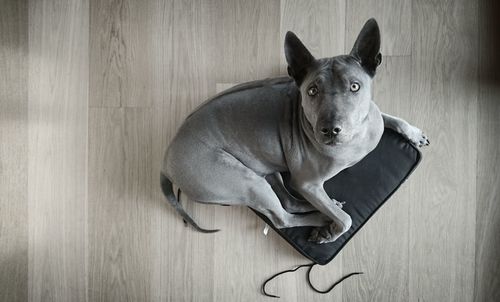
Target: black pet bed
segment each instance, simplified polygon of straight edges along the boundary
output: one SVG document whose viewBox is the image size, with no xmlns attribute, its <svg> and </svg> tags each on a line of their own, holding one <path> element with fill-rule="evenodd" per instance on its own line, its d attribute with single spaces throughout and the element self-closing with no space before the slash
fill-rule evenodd
<svg viewBox="0 0 500 302">
<path fill-rule="evenodd" d="M 309 272 L 314 264 L 324 265 L 330 262 L 356 233 L 390 197 L 409 176 L 414 170 L 421 160 L 421 154 L 419 150 L 403 137 L 394 131 L 386 128 L 381 140 L 376 148 L 361 161 L 355 165 L 343 171 L 325 183 L 324 187 L 329 196 L 339 201 L 346 202 L 342 208 L 352 217 L 352 228 L 334 242 L 323 244 L 312 243 L 307 240 L 313 227 L 297 227 L 282 229 L 276 229 L 264 215 L 253 211 L 299 252 L 313 262 L 313 264 L 300 266 L 292 270 L 282 272 L 290 272 L 302 267 L 309 266 Z M 292 194 L 300 198 L 299 194 L 286 185 L 290 175 L 283 173 L 284 184 Z M 278 297 L 265 293 L 265 284 L 281 273 L 279 273 L 266 281 L 263 286 L 263 293 L 272 297 Z M 316 290 L 309 281 L 309 284 L 315 291 L 325 293 L 331 290 L 333 286 L 325 291 Z M 358 273 L 352 273 L 335 284 L 350 276 Z"/>
<path fill-rule="evenodd" d="M 317 264 L 324 265 L 330 262 L 344 246 L 370 218 L 390 197 L 408 177 L 413 171 L 421 160 L 421 154 L 419 150 L 399 134 L 392 130 L 386 128 L 381 140 L 376 148 L 361 161 L 355 165 L 343 171 L 323 184 L 329 196 L 345 203 L 343 208 L 352 218 L 352 228 L 334 242 L 323 244 L 313 243 L 306 241 L 313 227 L 296 227 L 277 230 L 263 214 L 253 211 L 300 253 Z M 288 187 L 289 192 L 298 197 L 302 196 Z M 286 186 L 289 175 L 284 173 L 283 178 Z"/>
</svg>

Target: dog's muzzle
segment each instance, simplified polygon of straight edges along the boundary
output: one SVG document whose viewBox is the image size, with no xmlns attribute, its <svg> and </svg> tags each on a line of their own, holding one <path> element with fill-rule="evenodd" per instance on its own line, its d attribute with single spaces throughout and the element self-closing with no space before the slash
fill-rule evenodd
<svg viewBox="0 0 500 302">
<path fill-rule="evenodd" d="M 344 130 L 339 131 L 338 130 L 336 134 L 334 131 L 328 132 L 324 131 L 320 131 L 324 129 L 322 129 L 318 131 L 315 135 L 318 142 L 325 145 L 332 146 L 341 145 L 350 142 L 353 138 L 353 132 Z"/>
<path fill-rule="evenodd" d="M 342 143 L 343 141 L 342 128 L 339 126 L 334 126 L 330 127 L 322 127 L 319 131 L 320 137 L 320 141 L 325 144 L 328 145 L 337 145 Z"/>
</svg>

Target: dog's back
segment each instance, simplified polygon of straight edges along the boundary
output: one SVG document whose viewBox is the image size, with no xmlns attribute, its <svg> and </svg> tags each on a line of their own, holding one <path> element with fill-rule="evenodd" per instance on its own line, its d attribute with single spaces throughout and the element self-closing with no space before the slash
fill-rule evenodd
<svg viewBox="0 0 500 302">
<path fill-rule="evenodd" d="M 294 84 L 291 79 L 287 77 L 251 82 L 236 86 L 219 94 L 201 105 L 188 116 L 173 139 L 165 155 L 162 172 L 184 190 L 186 182 L 197 182 L 202 185 L 200 178 L 204 179 L 203 183 L 207 183 L 207 178 L 213 178 L 210 172 L 215 170 L 211 166 L 220 164 L 220 152 L 227 152 L 247 167 L 260 175 L 286 170 L 286 164 L 281 147 L 279 127 L 290 99 L 290 91 Z M 199 177 L 203 173 L 207 173 L 207 177 Z"/>
</svg>

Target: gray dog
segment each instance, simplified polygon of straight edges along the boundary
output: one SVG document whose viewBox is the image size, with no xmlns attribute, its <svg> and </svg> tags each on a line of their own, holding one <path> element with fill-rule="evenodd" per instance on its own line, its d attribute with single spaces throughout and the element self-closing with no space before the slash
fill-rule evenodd
<svg viewBox="0 0 500 302">
<path fill-rule="evenodd" d="M 350 217 L 342 208 L 342 203 L 331 199 L 326 193 L 323 187 L 324 182 L 343 170 L 357 163 L 376 147 L 384 131 L 384 126 L 395 130 L 419 147 L 430 143 L 422 131 L 403 120 L 380 112 L 372 98 L 372 81 L 377 67 L 381 62 L 379 29 L 375 19 L 370 19 L 363 27 L 350 54 L 329 58 L 315 59 L 294 33 L 288 32 L 285 39 L 285 53 L 290 77 L 270 79 L 242 84 L 226 91 L 207 101 L 188 116 L 166 151 L 161 176 L 162 189 L 167 198 L 184 219 L 200 231 L 207 232 L 218 231 L 201 229 L 184 210 L 173 193 L 172 183 L 176 184 L 190 199 L 205 203 L 247 206 L 265 215 L 277 229 L 300 226 L 316 226 L 308 240 L 319 243 L 332 242 L 348 230 L 353 222 Z M 279 172 L 289 171 L 291 176 L 290 185 L 306 199 L 301 201 L 293 197 L 284 187 Z"/>
</svg>

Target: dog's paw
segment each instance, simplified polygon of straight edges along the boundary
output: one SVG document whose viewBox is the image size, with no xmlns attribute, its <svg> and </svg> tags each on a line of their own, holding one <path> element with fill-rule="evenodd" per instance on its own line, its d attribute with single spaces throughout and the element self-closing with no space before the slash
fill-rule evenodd
<svg viewBox="0 0 500 302">
<path fill-rule="evenodd" d="M 312 230 L 310 235 L 308 239 L 309 242 L 313 242 L 319 244 L 327 243 L 335 241 L 340 236 L 336 230 L 336 227 L 334 223 L 329 223 L 331 224 L 321 227 L 317 227 Z"/>
<path fill-rule="evenodd" d="M 408 124 L 408 128 L 402 133 L 414 146 L 421 147 L 430 145 L 430 141 L 426 135 L 424 134 L 422 130 L 416 127 L 409 125 Z"/>
</svg>

